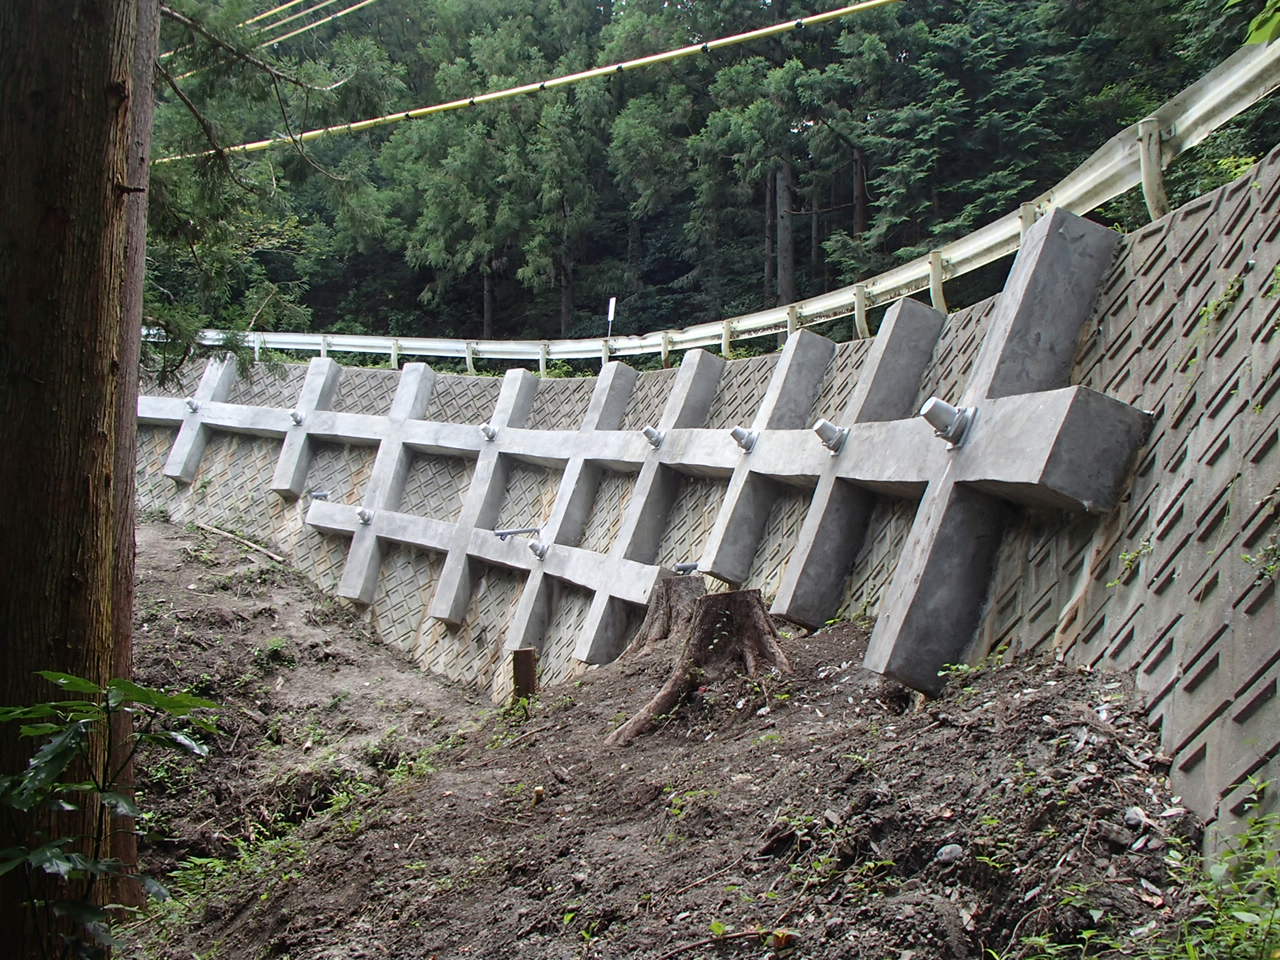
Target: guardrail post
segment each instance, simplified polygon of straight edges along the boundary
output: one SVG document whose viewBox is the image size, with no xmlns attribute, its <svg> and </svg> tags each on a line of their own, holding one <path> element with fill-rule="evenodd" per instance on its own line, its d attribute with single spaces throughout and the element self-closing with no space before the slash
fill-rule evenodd
<svg viewBox="0 0 1280 960">
<path fill-rule="evenodd" d="M 328 355 L 329 337 L 322 337 L 320 343 L 320 358 L 327 358 Z"/>
<path fill-rule="evenodd" d="M 948 312 L 945 300 L 943 285 L 944 274 L 943 269 L 943 261 L 941 251 L 936 250 L 929 252 L 929 274 L 930 294 L 933 308 L 945 316 Z"/>
<path fill-rule="evenodd" d="M 472 375 L 476 374 L 474 362 L 474 356 L 475 346 L 473 342 L 467 341 L 465 345 L 465 359 L 467 372 Z"/>
<path fill-rule="evenodd" d="M 1150 216 L 1153 221 L 1169 214 L 1170 208 L 1163 182 L 1163 167 L 1162 132 L 1158 118 L 1150 116 L 1138 121 L 1138 145 L 1142 192 Z"/>
<path fill-rule="evenodd" d="M 608 339 L 601 339 L 601 370 L 603 371 L 605 367 L 610 361 L 610 349 Z"/>
<path fill-rule="evenodd" d="M 865 339 L 871 336 L 867 317 L 868 303 L 866 284 L 855 284 L 854 290 L 855 298 L 855 326 L 858 337 Z"/>
<path fill-rule="evenodd" d="M 799 326 L 799 320 L 798 307 L 792 304 L 787 311 L 787 335 L 788 339 L 796 332 Z"/>
<path fill-rule="evenodd" d="M 255 332 L 253 339 L 254 361 L 255 363 L 260 362 L 261 346 L 261 334 Z"/>
<path fill-rule="evenodd" d="M 545 378 L 547 374 L 547 369 L 549 353 L 549 345 L 545 340 L 540 344 L 539 359 L 539 376 Z"/>
<path fill-rule="evenodd" d="M 731 352 L 732 332 L 732 320 L 727 318 L 723 321 L 721 342 L 722 356 L 727 360 Z"/>
<path fill-rule="evenodd" d="M 670 365 L 670 352 L 671 342 L 669 334 L 664 331 L 661 336 L 661 342 L 660 349 L 662 368 L 667 369 Z"/>
<path fill-rule="evenodd" d="M 393 340 L 391 344 L 390 353 L 390 364 L 392 369 L 399 369 L 399 344 L 398 340 Z"/>
<path fill-rule="evenodd" d="M 1033 202 L 1025 202 L 1020 205 L 1019 214 L 1021 233 L 1022 237 L 1025 237 L 1026 233 L 1035 223 L 1038 218 L 1038 214 L 1037 205 Z"/>
</svg>

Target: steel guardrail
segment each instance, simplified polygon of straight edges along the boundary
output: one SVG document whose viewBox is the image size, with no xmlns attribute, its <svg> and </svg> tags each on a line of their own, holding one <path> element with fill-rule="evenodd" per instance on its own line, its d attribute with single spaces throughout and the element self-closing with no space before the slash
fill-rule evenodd
<svg viewBox="0 0 1280 960">
<path fill-rule="evenodd" d="M 630 336 L 524 341 L 277 332 L 239 333 L 254 350 L 385 354 L 395 361 L 404 356 L 464 359 L 471 370 L 475 359 L 532 360 L 544 371 L 549 361 L 662 354 L 757 337 L 855 315 L 861 335 L 865 335 L 865 311 L 930 288 L 937 306 L 943 282 L 971 272 L 1018 250 L 1024 229 L 1038 216 L 1058 206 L 1081 216 L 1138 185 L 1146 192 L 1165 165 L 1280 86 L 1280 43 L 1245 46 L 1143 120 L 1117 133 L 1067 176 L 1020 208 L 937 250 L 855 284 L 786 305 L 712 322 Z M 205 329 L 198 336 L 198 343 L 215 346 L 225 342 L 226 331 Z M 144 337 L 160 340 L 164 334 L 155 328 L 144 328 Z"/>
</svg>

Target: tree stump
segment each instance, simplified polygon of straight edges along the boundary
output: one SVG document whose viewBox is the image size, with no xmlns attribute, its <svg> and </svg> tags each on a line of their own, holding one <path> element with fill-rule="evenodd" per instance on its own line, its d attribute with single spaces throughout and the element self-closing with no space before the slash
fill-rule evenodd
<svg viewBox="0 0 1280 960">
<path fill-rule="evenodd" d="M 653 652 L 659 643 L 680 650 L 667 681 L 649 702 L 605 739 L 608 745 L 623 746 L 649 729 L 657 718 L 671 712 L 690 690 L 707 680 L 715 680 L 739 672 L 753 678 L 769 668 L 788 674 L 793 670 L 778 643 L 778 637 L 758 589 L 697 596 L 704 589 L 699 581 L 695 587 L 687 585 L 692 578 L 678 577 L 662 581 L 651 600 L 644 624 L 622 656 L 641 655 Z"/>
</svg>

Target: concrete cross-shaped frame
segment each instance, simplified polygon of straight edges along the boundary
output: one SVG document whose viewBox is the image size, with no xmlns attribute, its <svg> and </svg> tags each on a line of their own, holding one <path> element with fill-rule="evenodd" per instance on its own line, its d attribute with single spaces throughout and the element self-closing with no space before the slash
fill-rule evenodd
<svg viewBox="0 0 1280 960">
<path fill-rule="evenodd" d="M 698 565 L 730 583 L 745 580 L 780 483 L 813 491 L 811 502 L 772 610 L 813 625 L 831 616 L 878 495 L 918 499 L 920 506 L 896 573 L 884 593 L 866 664 L 921 690 L 935 690 L 940 666 L 962 660 L 976 629 L 1008 503 L 1081 511 L 1109 509 L 1148 424 L 1141 411 L 1067 383 L 1076 341 L 1116 242 L 1113 232 L 1057 211 L 1028 230 L 959 405 L 975 414 L 961 442 L 947 445 L 914 412 L 921 375 L 929 362 L 944 318 L 919 303 L 904 300 L 889 310 L 847 406 L 815 437 L 806 421 L 835 345 L 809 332 L 791 336 L 749 428 L 704 429 L 726 361 L 701 350 L 689 351 L 673 378 L 661 417 L 643 431 L 618 429 L 637 374 L 619 363 L 605 365 L 578 430 L 525 429 L 539 381 L 523 369 L 506 373 L 492 417 L 481 427 L 423 420 L 437 378 L 424 364 L 406 364 L 388 415 L 376 416 L 330 410 L 342 371 L 328 358 L 312 360 L 296 407 L 279 409 L 225 403 L 236 375 L 230 361 L 211 361 L 192 399 L 140 397 L 139 421 L 180 427 L 164 473 L 190 484 L 210 431 L 221 430 L 283 439 L 272 488 L 287 500 L 304 496 L 313 440 L 379 447 L 360 507 L 314 499 L 305 522 L 353 538 L 338 592 L 365 604 L 375 599 L 383 543 L 402 543 L 446 554 L 428 614 L 453 625 L 462 621 L 471 602 L 472 564 L 479 561 L 525 572 L 525 587 L 506 637 L 506 646 L 541 645 L 550 613 L 549 577 L 594 593 L 575 651 L 577 660 L 607 663 L 621 648 L 628 604 L 644 604 L 662 570 L 654 562 L 683 475 L 727 478 L 726 496 Z M 476 460 L 459 517 L 451 522 L 399 512 L 400 499 L 414 452 Z M 535 537 L 493 535 L 513 462 L 559 468 L 562 474 L 552 513 Z M 605 556 L 577 546 L 605 469 L 636 475 L 618 533 Z"/>
<path fill-rule="evenodd" d="M 918 417 L 903 419 L 942 317 L 908 301 L 889 312 L 863 376 L 843 415 L 844 441 L 816 475 L 798 458 L 787 430 L 763 435 L 752 457 L 752 469 L 767 476 L 813 483 L 816 493 L 772 610 L 814 625 L 832 613 L 839 586 L 864 538 L 873 493 L 922 499 L 892 580 L 883 595 L 865 665 L 917 689 L 934 692 L 939 686 L 938 671 L 947 663 L 962 661 L 976 631 L 1006 513 L 1006 503 L 1088 512 L 1112 507 L 1128 468 L 1150 422 L 1144 412 L 1084 388 L 1066 386 L 1081 324 L 1088 316 L 1100 277 L 1110 263 L 1117 239 L 1113 232 L 1057 210 L 1029 230 L 999 302 L 960 405 L 975 416 L 962 443 L 947 445 Z"/>
</svg>

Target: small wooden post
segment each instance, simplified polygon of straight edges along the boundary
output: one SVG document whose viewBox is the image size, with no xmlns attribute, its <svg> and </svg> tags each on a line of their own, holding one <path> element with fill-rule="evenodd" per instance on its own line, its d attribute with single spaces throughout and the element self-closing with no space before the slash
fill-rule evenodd
<svg viewBox="0 0 1280 960">
<path fill-rule="evenodd" d="M 512 651 L 513 691 L 513 702 L 523 699 L 532 699 L 537 693 L 537 672 L 538 650 L 533 647 L 521 647 Z"/>
</svg>

